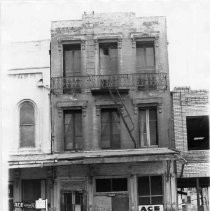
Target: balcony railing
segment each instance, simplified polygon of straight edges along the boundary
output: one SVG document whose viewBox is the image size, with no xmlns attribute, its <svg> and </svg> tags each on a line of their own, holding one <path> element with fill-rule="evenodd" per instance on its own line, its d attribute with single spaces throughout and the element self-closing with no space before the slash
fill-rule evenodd
<svg viewBox="0 0 210 211">
<path fill-rule="evenodd" d="M 67 93 L 75 92 L 79 93 L 86 90 L 102 89 L 104 90 L 112 88 L 125 89 L 148 90 L 163 90 L 167 89 L 167 73 L 136 73 L 134 74 L 126 74 L 104 75 L 97 75 L 81 76 L 59 77 L 55 77 L 51 78 L 51 87 L 52 91 L 56 92 L 60 92 Z"/>
</svg>

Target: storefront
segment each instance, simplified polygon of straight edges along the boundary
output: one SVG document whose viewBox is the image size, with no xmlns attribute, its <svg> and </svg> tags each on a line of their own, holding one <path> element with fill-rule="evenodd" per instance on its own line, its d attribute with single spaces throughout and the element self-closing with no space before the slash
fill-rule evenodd
<svg viewBox="0 0 210 211">
<path fill-rule="evenodd" d="M 174 161 L 176 157 L 174 151 L 167 149 L 157 149 L 155 154 L 153 149 L 150 156 L 148 150 L 137 150 L 117 151 L 97 152 L 93 152 L 87 155 L 75 154 L 70 156 L 70 154 L 54 155 L 53 160 L 44 163 L 42 168 L 33 167 L 29 168 L 23 168 L 19 170 L 13 170 L 14 180 L 14 202 L 33 203 L 40 198 L 44 199 L 48 199 L 48 209 L 59 211 L 106 211 L 139 211 L 152 210 L 156 211 L 167 210 L 176 210 L 176 180 L 174 172 Z M 31 211 L 35 209 L 29 207 L 24 209 L 18 208 L 17 210 Z M 15 172 L 19 172 L 19 176 L 15 176 Z"/>
</svg>

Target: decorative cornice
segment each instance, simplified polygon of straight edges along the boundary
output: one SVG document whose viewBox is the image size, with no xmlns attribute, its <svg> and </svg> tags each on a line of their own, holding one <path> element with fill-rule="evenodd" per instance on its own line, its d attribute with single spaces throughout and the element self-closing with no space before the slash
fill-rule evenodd
<svg viewBox="0 0 210 211">
<path fill-rule="evenodd" d="M 118 39 L 122 40 L 123 36 L 121 33 L 117 34 L 113 33 L 114 34 L 110 33 L 107 33 L 109 34 L 102 34 L 96 35 L 94 36 L 94 40 L 113 40 L 111 39 L 116 40 L 120 40 Z"/>
<path fill-rule="evenodd" d="M 156 31 L 152 32 L 131 32 L 131 35 L 130 35 L 132 42 L 132 48 L 135 48 L 136 46 L 136 41 L 154 41 L 156 47 L 160 46 L 159 45 L 158 40 L 159 42 L 159 31 Z"/>
<path fill-rule="evenodd" d="M 82 109 L 82 113 L 84 118 L 86 115 L 86 110 L 88 103 L 88 101 L 82 100 L 77 100 L 75 101 L 65 101 L 59 102 L 57 103 L 58 113 L 59 117 L 62 117 L 63 111 L 64 110 L 69 110 L 67 109 L 71 110 L 71 109 L 73 110 Z"/>
<path fill-rule="evenodd" d="M 63 35 L 65 36 L 61 36 L 57 37 L 58 46 L 58 50 L 61 51 L 62 49 L 62 45 L 65 44 L 77 43 L 81 43 L 82 49 L 83 50 L 85 50 L 85 39 L 84 35 Z"/>
<path fill-rule="evenodd" d="M 133 99 L 134 109 L 134 114 L 136 114 L 137 116 L 138 112 L 138 108 L 141 107 L 145 107 L 153 105 L 156 105 L 159 113 L 162 113 L 162 107 L 163 103 L 162 102 L 162 98 L 158 97 L 153 97 L 155 98 L 137 98 Z"/>
</svg>

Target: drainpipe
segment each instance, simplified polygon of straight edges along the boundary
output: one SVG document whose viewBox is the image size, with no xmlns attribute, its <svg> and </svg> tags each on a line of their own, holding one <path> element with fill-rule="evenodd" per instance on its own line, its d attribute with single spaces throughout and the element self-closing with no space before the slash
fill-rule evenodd
<svg viewBox="0 0 210 211">
<path fill-rule="evenodd" d="M 50 125 L 51 131 L 50 129 L 51 133 L 51 137 L 50 135 L 51 139 L 51 147 L 50 145 L 51 150 L 51 154 L 53 154 L 54 150 L 54 129 L 53 125 L 54 127 L 53 121 L 52 106 L 52 96 L 51 81 L 51 41 L 50 43 L 50 48 L 49 52 L 50 58 L 50 91 L 49 96 L 50 94 L 49 98 L 50 108 Z"/>
</svg>

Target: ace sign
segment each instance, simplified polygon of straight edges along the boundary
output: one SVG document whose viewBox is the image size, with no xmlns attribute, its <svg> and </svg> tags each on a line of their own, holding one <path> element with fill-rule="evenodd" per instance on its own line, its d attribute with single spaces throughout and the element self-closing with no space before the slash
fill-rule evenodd
<svg viewBox="0 0 210 211">
<path fill-rule="evenodd" d="M 139 206 L 139 207 L 138 211 L 163 211 L 163 205 L 143 205 Z"/>
</svg>

